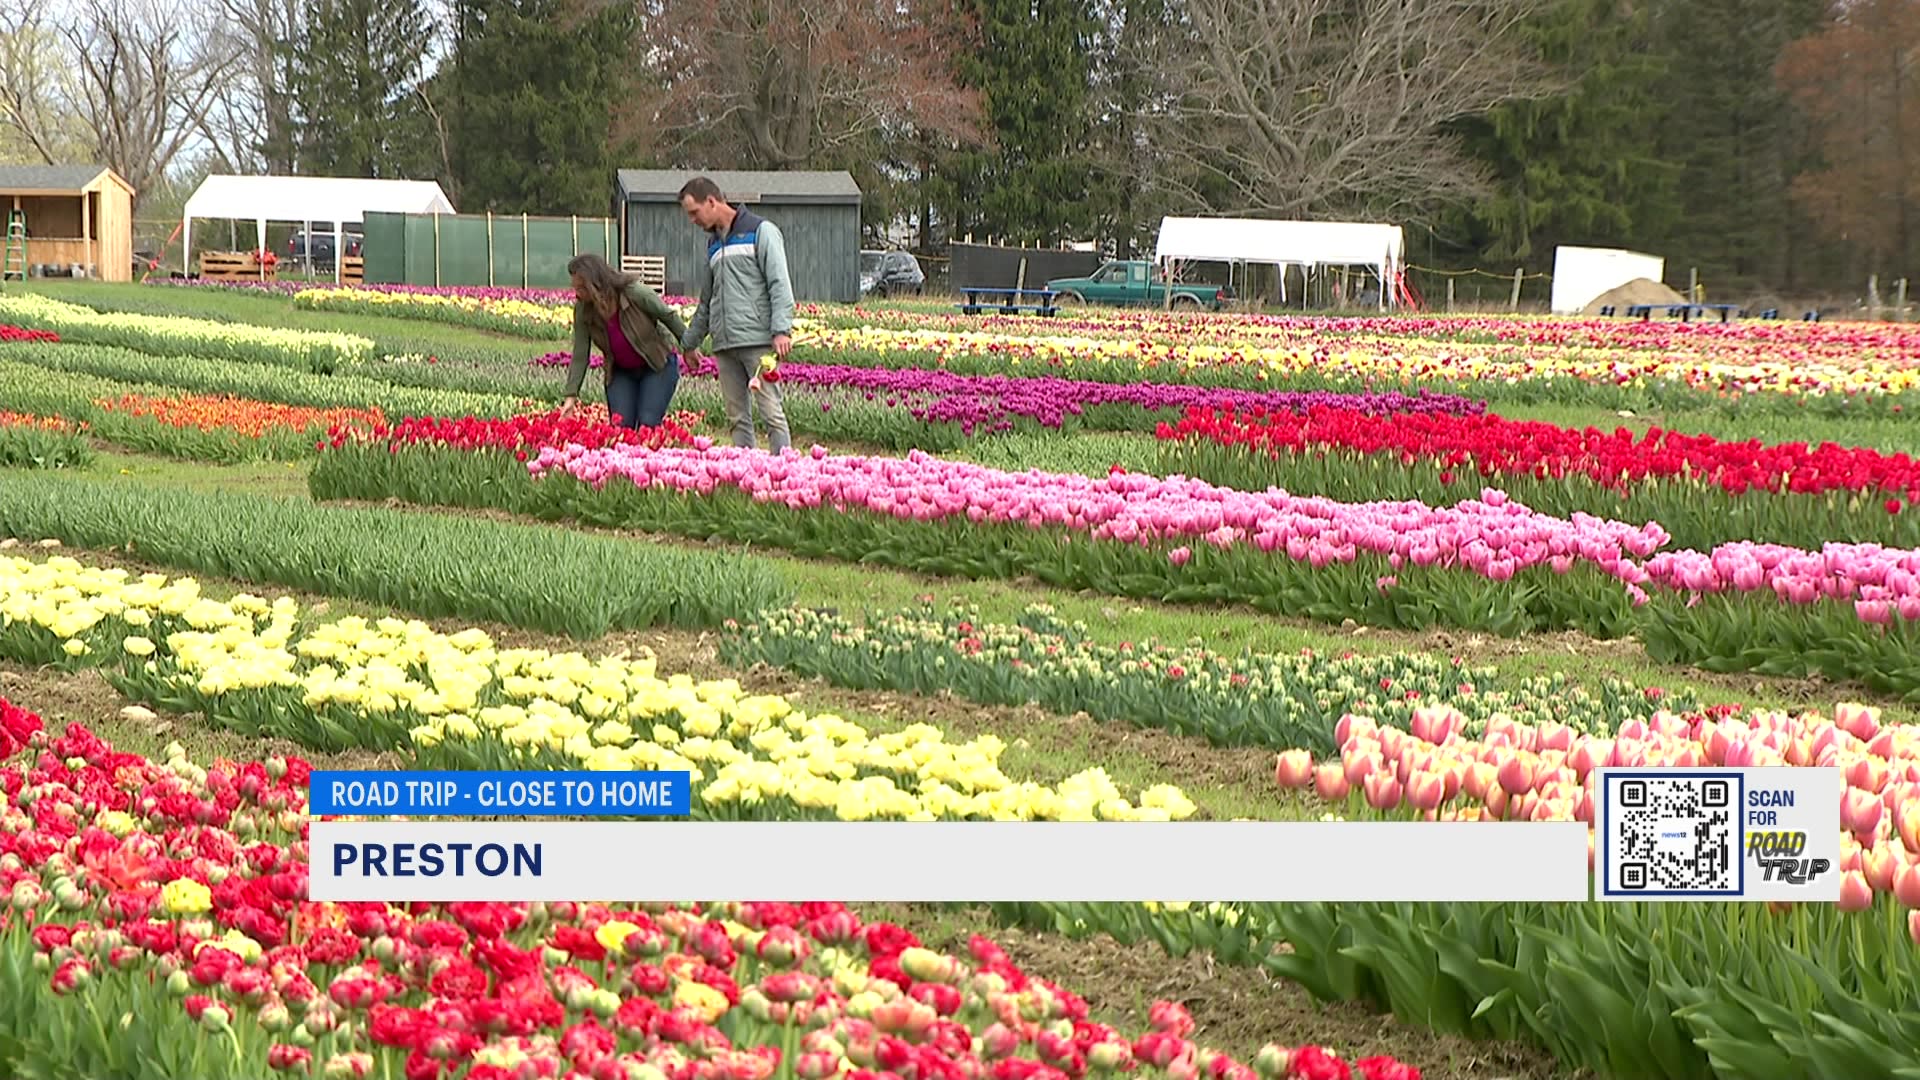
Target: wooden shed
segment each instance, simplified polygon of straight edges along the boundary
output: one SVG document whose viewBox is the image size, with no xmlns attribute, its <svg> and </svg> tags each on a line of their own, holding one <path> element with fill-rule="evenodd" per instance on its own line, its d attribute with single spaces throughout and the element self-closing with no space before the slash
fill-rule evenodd
<svg viewBox="0 0 1920 1080">
<path fill-rule="evenodd" d="M 706 235 L 688 220 L 678 201 L 679 189 L 690 179 L 701 174 L 714 180 L 730 203 L 744 206 L 778 226 L 783 236 L 796 300 L 852 303 L 859 298 L 861 191 L 850 174 L 843 171 L 731 171 L 619 170 L 616 174 L 614 209 L 621 226 L 621 250 L 627 257 L 664 257 L 667 291 L 697 296 L 706 278 Z"/>
<path fill-rule="evenodd" d="M 22 212 L 27 235 L 26 262 L 31 268 L 50 265 L 65 269 L 77 264 L 86 267 L 88 276 L 122 283 L 133 280 L 133 188 L 110 168 L 98 165 L 45 166 L 0 166 L 0 212 Z"/>
</svg>

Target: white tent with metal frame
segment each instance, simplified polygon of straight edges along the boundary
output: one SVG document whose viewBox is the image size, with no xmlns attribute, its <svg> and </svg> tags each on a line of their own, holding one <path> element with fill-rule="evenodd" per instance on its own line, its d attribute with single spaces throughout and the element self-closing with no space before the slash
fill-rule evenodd
<svg viewBox="0 0 1920 1080">
<path fill-rule="evenodd" d="M 1405 266 L 1405 238 L 1401 226 L 1373 223 L 1296 221 L 1240 218 L 1195 218 L 1167 217 L 1162 220 L 1154 258 L 1162 267 L 1188 261 L 1274 265 L 1278 267 L 1364 266 L 1372 269 L 1381 282 L 1380 305 L 1384 309 Z"/>
<path fill-rule="evenodd" d="M 203 219 L 255 222 L 263 245 L 267 222 L 302 222 L 310 238 L 315 224 L 331 225 L 335 241 L 334 275 L 336 283 L 341 279 L 341 236 L 346 224 L 363 224 L 367 212 L 455 214 L 454 208 L 438 184 L 431 181 L 330 177 L 212 175 L 202 182 L 184 206 L 182 226 L 183 271 L 190 272 L 192 220 Z"/>
</svg>

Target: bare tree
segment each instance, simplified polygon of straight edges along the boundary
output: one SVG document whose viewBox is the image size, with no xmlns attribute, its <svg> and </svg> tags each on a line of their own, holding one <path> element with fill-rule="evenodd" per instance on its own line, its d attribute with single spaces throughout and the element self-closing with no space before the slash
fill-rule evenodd
<svg viewBox="0 0 1920 1080">
<path fill-rule="evenodd" d="M 1188 200 L 1202 206 L 1201 184 L 1230 191 L 1237 212 L 1296 217 L 1318 212 L 1396 215 L 1404 219 L 1484 193 L 1487 179 L 1465 155 L 1445 125 L 1509 100 L 1541 96 L 1553 90 L 1550 73 L 1532 52 L 1521 30 L 1542 7 L 1542 0 L 1187 0 L 1181 25 L 1164 40 L 1160 56 L 1175 98 L 1153 126 L 1157 149 L 1187 168 L 1173 170 L 1169 180 L 1185 187 Z"/>
<path fill-rule="evenodd" d="M 59 29 L 75 56 L 74 105 L 89 129 L 99 157 L 140 190 L 160 180 L 203 122 L 209 106 L 239 59 L 231 54 L 223 55 L 210 21 L 188 0 L 82 0 L 76 17 Z"/>
<path fill-rule="evenodd" d="M 70 67 L 65 43 L 45 21 L 45 7 L 34 0 L 0 0 L 0 132 L 19 155 L 48 164 L 65 164 L 79 149 L 76 145 L 82 124 L 68 104 L 70 96 L 62 74 Z"/>
<path fill-rule="evenodd" d="M 660 54 L 653 62 L 670 76 L 655 121 L 672 145 L 730 154 L 737 160 L 775 169 L 819 164 L 889 130 L 914 129 L 956 139 L 977 139 L 982 111 L 977 96 L 961 89 L 954 80 L 952 58 L 965 43 L 967 26 L 943 0 L 818 0 L 805 4 L 760 0 L 717 5 L 710 0 L 665 0 L 650 4 L 646 22 Z"/>
<path fill-rule="evenodd" d="M 223 47 L 240 60 L 216 96 L 201 135 L 237 170 L 251 171 L 250 165 L 263 164 L 268 172 L 290 175 L 295 169 L 291 94 L 288 87 L 289 49 L 300 33 L 304 5 L 301 0 L 215 0 L 223 21 L 217 32 Z"/>
</svg>

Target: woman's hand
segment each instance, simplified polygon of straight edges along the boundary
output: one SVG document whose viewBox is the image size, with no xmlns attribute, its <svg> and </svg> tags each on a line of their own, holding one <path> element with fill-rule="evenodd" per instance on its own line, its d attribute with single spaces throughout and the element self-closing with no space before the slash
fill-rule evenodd
<svg viewBox="0 0 1920 1080">
<path fill-rule="evenodd" d="M 777 356 L 781 359 L 785 359 L 789 355 L 792 345 L 791 336 L 787 334 L 776 334 L 773 338 L 772 345 Z"/>
<path fill-rule="evenodd" d="M 578 410 L 580 406 L 580 402 L 578 397 L 568 397 L 563 399 L 560 408 L 563 413 L 569 413 Z"/>
</svg>

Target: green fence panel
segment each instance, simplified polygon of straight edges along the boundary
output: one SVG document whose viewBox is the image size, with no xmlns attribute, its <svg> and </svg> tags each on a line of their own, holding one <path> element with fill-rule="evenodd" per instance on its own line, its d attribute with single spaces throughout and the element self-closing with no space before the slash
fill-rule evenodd
<svg viewBox="0 0 1920 1080">
<path fill-rule="evenodd" d="M 494 235 L 493 259 L 496 284 L 502 287 L 533 287 L 526 271 L 526 235 L 521 217 L 497 217 L 493 219 Z"/>
<path fill-rule="evenodd" d="M 363 225 L 363 281 L 370 284 L 399 284 L 406 282 L 406 267 L 405 263 L 407 216 L 398 212 L 367 212 Z"/>
<path fill-rule="evenodd" d="M 483 216 L 442 216 L 440 224 L 440 284 L 451 286 L 486 286 L 493 283 L 490 259 L 489 220 Z"/>
<path fill-rule="evenodd" d="M 406 221 L 405 268 L 405 283 L 415 285 L 437 285 L 438 249 L 434 215 L 410 215 Z"/>
<path fill-rule="evenodd" d="M 529 218 L 502 216 L 369 213 L 367 217 L 365 281 L 380 284 L 562 288 L 568 285 L 567 265 L 577 253 L 594 252 L 619 265 L 618 226 L 611 218 Z"/>
</svg>

